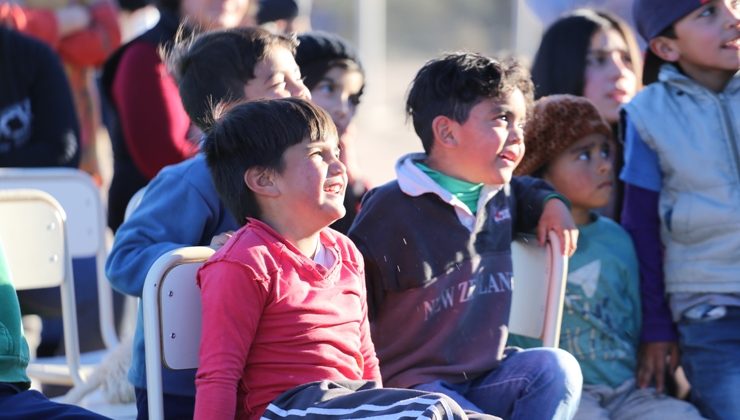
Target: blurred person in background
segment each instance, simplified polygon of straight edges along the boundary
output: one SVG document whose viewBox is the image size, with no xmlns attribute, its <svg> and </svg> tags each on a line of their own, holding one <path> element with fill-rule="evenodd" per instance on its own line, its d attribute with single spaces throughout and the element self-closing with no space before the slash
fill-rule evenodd
<svg viewBox="0 0 740 420">
<path fill-rule="evenodd" d="M 532 73 L 536 98 L 557 94 L 569 94 L 589 98 L 617 134 L 620 107 L 629 101 L 641 89 L 641 54 L 632 29 L 622 20 L 611 13 L 589 9 L 580 9 L 561 17 L 545 31 L 533 62 Z M 618 221 L 622 206 L 623 186 L 621 182 L 617 182 L 608 205 L 600 210 L 601 214 Z M 623 147 L 615 138 L 614 169 L 617 174 L 623 165 Z"/>
<path fill-rule="evenodd" d="M 134 193 L 143 187 L 165 166 L 180 162 L 194 155 L 197 151 L 200 132 L 191 122 L 183 107 L 175 81 L 168 73 L 160 55 L 160 49 L 166 49 L 174 42 L 179 27 L 184 34 L 194 31 L 236 27 L 245 19 L 249 6 L 249 0 L 160 0 L 157 4 L 161 19 L 153 28 L 120 48 L 105 64 L 102 77 L 103 95 L 109 111 L 107 123 L 112 142 L 114 162 L 113 175 L 108 196 L 108 225 L 115 232 L 122 222 L 126 206 Z"/>
<path fill-rule="evenodd" d="M 312 5 L 312 0 L 259 0 L 256 16 L 256 21 L 258 25 L 272 32 L 285 34 L 292 33 L 301 33 L 311 30 L 311 24 L 310 17 Z"/>
<path fill-rule="evenodd" d="M 66 0 L 26 0 L 18 2 L 9 2 L 2 0 L 0 6 L 0 17 L 19 31 L 42 40 L 52 47 L 61 57 L 72 91 L 76 113 L 79 120 L 81 153 L 79 167 L 93 176 L 98 185 L 102 184 L 101 170 L 98 155 L 96 137 L 97 130 L 100 125 L 100 103 L 94 75 L 95 71 L 115 49 L 120 46 L 121 38 L 118 22 L 117 8 L 111 0 L 91 0 L 78 2 Z"/>
<path fill-rule="evenodd" d="M 45 43 L 0 24 L 0 167 L 78 167 L 80 160 L 79 126 L 68 81 L 58 55 Z M 73 264 L 79 330 L 86 332 L 80 335 L 80 350 L 87 351 L 103 348 L 103 343 L 98 322 L 98 303 L 96 265 L 95 258 L 75 258 Z M 61 303 L 58 287 L 18 292 L 23 314 L 35 314 L 41 316 L 43 324 L 39 345 L 35 352 L 38 356 L 50 356 L 63 353 L 61 310 Z M 46 392 L 54 392 L 46 388 Z"/>
</svg>

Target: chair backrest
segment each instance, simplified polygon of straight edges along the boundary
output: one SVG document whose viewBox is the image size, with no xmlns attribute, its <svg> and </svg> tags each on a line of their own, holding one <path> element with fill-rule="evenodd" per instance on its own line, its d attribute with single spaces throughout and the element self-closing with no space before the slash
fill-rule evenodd
<svg viewBox="0 0 740 420">
<path fill-rule="evenodd" d="M 168 252 L 157 259 L 148 272 L 142 295 L 148 404 L 149 408 L 149 417 L 154 420 L 163 418 L 162 387 L 162 364 L 171 369 L 192 369 L 198 367 L 198 357 L 201 333 L 201 301 L 200 290 L 196 283 L 196 274 L 199 267 L 215 252 L 212 248 L 201 246 L 179 248 Z"/>
<path fill-rule="evenodd" d="M 128 219 L 138 207 L 141 203 L 147 188 L 147 186 L 144 186 L 137 191 L 130 199 L 127 204 L 125 211 L 124 217 L 124 221 Z"/>
<path fill-rule="evenodd" d="M 115 326 L 112 289 L 105 275 L 104 266 L 107 253 L 105 242 L 106 221 L 100 194 L 98 188 L 87 173 L 74 168 L 0 168 L 0 189 L 36 189 L 47 192 L 59 202 L 67 215 L 67 234 L 69 246 L 69 253 L 72 259 L 92 257 L 96 258 L 96 267 L 101 333 L 107 348 L 113 348 L 118 342 Z"/>
<path fill-rule="evenodd" d="M 555 232 L 549 232 L 546 246 L 540 247 L 535 238 L 526 237 L 515 240 L 512 244 L 512 253 L 514 277 L 512 282 L 513 298 L 510 314 L 509 327 L 510 333 L 541 339 L 545 347 L 558 347 L 567 273 L 567 258 L 560 251 L 560 242 Z"/>
<path fill-rule="evenodd" d="M 72 381 L 75 385 L 83 383 L 80 375 L 79 344 L 72 265 L 68 245 L 65 213 L 58 201 L 44 191 L 26 189 L 0 190 L 0 241 L 3 242 L 13 284 L 17 290 L 25 290 L 60 286 L 63 319 L 65 355 Z"/>
</svg>

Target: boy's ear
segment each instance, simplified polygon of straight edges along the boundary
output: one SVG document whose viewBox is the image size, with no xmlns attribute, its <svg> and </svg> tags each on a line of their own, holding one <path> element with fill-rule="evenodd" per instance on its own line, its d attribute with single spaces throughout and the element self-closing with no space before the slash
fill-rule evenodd
<svg viewBox="0 0 740 420">
<path fill-rule="evenodd" d="M 457 145 L 457 141 L 454 134 L 454 128 L 457 122 L 443 115 L 439 115 L 432 120 L 432 128 L 435 141 L 439 143 L 444 147 L 453 147 Z"/>
<path fill-rule="evenodd" d="M 649 47 L 652 52 L 660 58 L 668 62 L 676 62 L 680 57 L 680 52 L 676 44 L 676 40 L 663 36 L 659 36 L 652 39 L 649 43 Z"/>
<path fill-rule="evenodd" d="M 272 168 L 256 167 L 250 167 L 244 174 L 244 181 L 248 188 L 258 195 L 273 197 L 279 196 L 280 192 L 275 180 L 275 172 Z"/>
</svg>

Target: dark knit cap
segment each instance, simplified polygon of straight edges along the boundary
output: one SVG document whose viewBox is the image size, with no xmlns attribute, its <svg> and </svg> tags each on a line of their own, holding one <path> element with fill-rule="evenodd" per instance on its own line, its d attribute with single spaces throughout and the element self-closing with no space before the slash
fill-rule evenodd
<svg viewBox="0 0 740 420">
<path fill-rule="evenodd" d="M 283 19 L 292 19 L 299 15 L 299 8 L 298 1 L 294 0 L 259 0 L 258 5 L 258 10 L 256 16 L 257 23 L 260 25 L 265 23 Z"/>
<path fill-rule="evenodd" d="M 515 175 L 528 175 L 534 173 L 556 157 L 575 142 L 591 134 L 596 133 L 611 137 L 611 130 L 608 124 L 591 101 L 584 97 L 564 94 L 544 97 L 535 102 L 532 114 L 524 129 L 525 156 L 515 171 Z"/>
<path fill-rule="evenodd" d="M 310 31 L 297 36 L 299 44 L 296 53 L 296 61 L 300 68 L 302 75 L 306 78 L 305 83 L 310 90 L 323 77 L 326 72 L 338 62 L 345 60 L 355 63 L 362 73 L 362 66 L 356 51 L 346 40 L 335 34 L 322 31 Z"/>
</svg>

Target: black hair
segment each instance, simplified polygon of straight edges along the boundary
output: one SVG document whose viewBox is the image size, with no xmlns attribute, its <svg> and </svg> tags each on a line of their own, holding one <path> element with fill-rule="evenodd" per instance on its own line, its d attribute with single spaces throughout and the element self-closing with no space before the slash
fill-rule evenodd
<svg viewBox="0 0 740 420">
<path fill-rule="evenodd" d="M 254 77 L 254 70 L 257 63 L 276 47 L 283 47 L 295 54 L 296 42 L 294 38 L 271 33 L 261 28 L 234 28 L 207 32 L 179 41 L 166 58 L 169 70 L 177 82 L 181 99 L 186 112 L 194 123 L 204 131 L 212 124 L 212 111 L 215 104 L 226 102 L 232 102 L 244 99 L 244 85 Z"/>
<path fill-rule="evenodd" d="M 244 175 L 249 168 L 256 167 L 275 170 L 280 174 L 284 168 L 283 155 L 286 149 L 305 140 L 318 141 L 332 136 L 337 137 L 336 128 L 327 112 L 310 102 L 299 98 L 283 98 L 285 99 L 251 101 L 235 105 L 216 118 L 215 122 L 207 133 L 202 146 L 211 175 L 220 198 L 239 223 L 245 223 L 247 217 L 261 217 L 261 212 L 254 193 L 244 183 Z"/>
<path fill-rule="evenodd" d="M 337 34 L 321 31 L 309 31 L 298 36 L 299 43 L 296 53 L 296 61 L 301 70 L 305 86 L 311 91 L 331 69 L 338 67 L 350 71 L 356 71 L 362 74 L 364 80 L 364 71 L 356 50 L 344 39 Z"/>
<path fill-rule="evenodd" d="M 178 16 L 180 15 L 180 9 L 182 1 L 180 0 L 152 0 L 152 4 L 160 11 L 166 11 Z"/>
<path fill-rule="evenodd" d="M 659 71 L 661 66 L 666 63 L 666 61 L 657 56 L 648 46 L 642 77 L 642 84 L 646 86 L 658 80 Z M 675 24 L 672 24 L 659 33 L 656 37 L 660 36 L 672 39 L 677 39 L 677 35 L 675 31 Z M 676 66 L 680 68 L 679 63 L 671 63 Z"/>
<path fill-rule="evenodd" d="M 461 123 L 467 121 L 471 109 L 485 99 L 502 99 L 518 88 L 524 95 L 529 109 L 533 99 L 533 88 L 528 71 L 515 60 L 511 59 L 501 61 L 475 53 L 458 52 L 448 54 L 428 62 L 419 70 L 412 83 L 407 96 L 406 113 L 411 120 L 427 155 L 431 152 L 434 140 L 432 121 L 438 116 L 445 116 Z"/>
<path fill-rule="evenodd" d="M 531 72 L 533 82 L 535 86 L 535 97 L 539 98 L 555 94 L 568 94 L 582 96 L 584 92 L 587 57 L 593 35 L 600 31 L 614 29 L 621 35 L 625 42 L 633 65 L 631 70 L 637 75 L 637 80 L 641 80 L 640 51 L 632 30 L 624 21 L 611 13 L 589 9 L 579 9 L 562 17 L 553 23 L 544 33 L 534 59 Z"/>
</svg>

